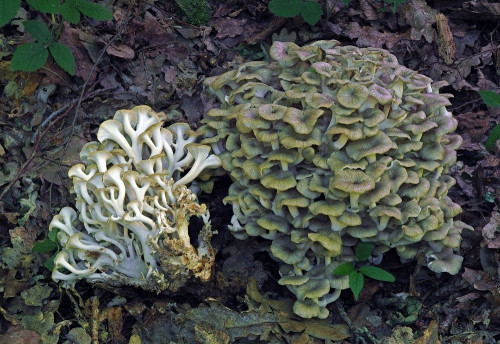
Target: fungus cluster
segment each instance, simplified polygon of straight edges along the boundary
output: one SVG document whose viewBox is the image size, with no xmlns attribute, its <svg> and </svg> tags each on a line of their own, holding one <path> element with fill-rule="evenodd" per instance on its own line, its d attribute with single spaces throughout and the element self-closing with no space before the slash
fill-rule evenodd
<svg viewBox="0 0 500 344">
<path fill-rule="evenodd" d="M 175 291 L 186 283 L 189 278 L 196 277 L 203 281 L 209 280 L 214 262 L 214 253 L 210 244 L 211 233 L 208 210 L 205 205 L 198 203 L 196 195 L 187 187 L 203 170 L 220 166 L 220 159 L 211 153 L 210 146 L 195 143 L 197 136 L 186 123 L 177 123 L 166 128 L 162 127 L 165 117 L 164 113 L 156 113 L 146 106 L 139 106 L 129 110 L 119 110 L 112 119 L 100 124 L 97 136 L 99 142 L 88 142 L 81 150 L 80 156 L 82 163 L 72 166 L 68 173 L 73 182 L 77 211 L 66 206 L 51 221 L 50 230 L 58 230 L 57 238 L 63 248 L 55 258 L 55 265 L 52 276 L 55 281 L 63 281 L 65 286 L 73 286 L 77 280 L 84 279 L 91 282 L 115 285 L 131 285 L 158 292 L 164 290 Z M 193 216 L 200 217 L 204 224 L 199 234 L 197 248 L 192 246 L 188 232 L 189 219 Z"/>
<path fill-rule="evenodd" d="M 231 174 L 233 182 L 224 201 L 232 205 L 234 215 L 229 228 L 238 240 L 257 235 L 270 241 L 270 253 L 280 264 L 281 283 L 298 297 L 294 305 L 295 313 L 305 318 L 316 317 L 325 318 L 328 314 L 327 305 L 337 299 L 342 289 L 348 288 L 348 277 L 333 275 L 334 268 L 343 262 L 354 260 L 353 248 L 359 241 L 374 243 L 372 261 L 381 262 L 383 253 L 394 247 L 402 260 L 413 259 L 419 252 L 426 255 L 430 270 L 457 274 L 463 258 L 456 253 L 460 245 L 461 231 L 466 225 L 453 219 L 462 209 L 446 195 L 456 181 L 446 173 L 456 160 L 456 151 L 462 141 L 459 135 L 451 135 L 458 123 L 446 109 L 451 95 L 437 92 L 446 82 L 436 82 L 398 64 L 396 57 L 382 49 L 339 46 L 337 41 L 319 41 L 301 47 L 291 42 L 274 42 L 270 50 L 271 62 L 248 62 L 231 71 L 205 79 L 206 88 L 220 101 L 220 107 L 209 111 L 199 132 L 204 138 L 201 143 L 210 145 L 222 161 L 222 167 Z"/>
</svg>

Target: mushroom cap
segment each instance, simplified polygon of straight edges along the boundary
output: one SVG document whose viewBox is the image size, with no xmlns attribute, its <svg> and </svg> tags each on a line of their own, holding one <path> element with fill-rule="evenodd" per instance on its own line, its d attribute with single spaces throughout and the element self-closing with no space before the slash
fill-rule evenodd
<svg viewBox="0 0 500 344">
<path fill-rule="evenodd" d="M 303 110 L 291 107 L 288 107 L 283 117 L 283 121 L 291 125 L 296 133 L 301 134 L 307 134 L 311 133 L 318 118 L 323 115 L 324 111 L 319 109 Z"/>
<path fill-rule="evenodd" d="M 258 107 L 258 115 L 264 119 L 268 121 L 277 121 L 282 119 L 286 112 L 287 108 L 288 107 L 276 104 L 263 104 Z"/>
<path fill-rule="evenodd" d="M 273 256 L 283 262 L 290 265 L 298 263 L 304 258 L 305 254 L 305 250 L 299 248 L 297 244 L 293 243 L 287 236 L 281 236 L 276 239 L 274 239 L 272 243 L 270 248 L 272 256 Z"/>
<path fill-rule="evenodd" d="M 242 134 L 240 135 L 241 145 L 241 149 L 247 158 L 252 158 L 261 155 L 265 152 L 265 149 L 261 142 L 255 138 L 249 135 Z"/>
<path fill-rule="evenodd" d="M 375 108 L 369 108 L 361 112 L 361 116 L 363 117 L 363 124 L 366 126 L 370 127 L 374 127 L 386 119 L 385 113 L 379 109 Z"/>
<path fill-rule="evenodd" d="M 338 218 L 339 221 L 344 224 L 348 226 L 359 226 L 362 224 L 362 220 L 360 216 L 356 213 L 344 211 Z"/>
<path fill-rule="evenodd" d="M 284 42 L 274 41 L 270 49 L 270 54 L 271 58 L 275 60 L 281 67 L 285 68 L 293 66 L 298 60 L 297 55 L 294 53 L 301 47 L 292 42 Z"/>
<path fill-rule="evenodd" d="M 284 206 L 293 207 L 305 208 L 309 206 L 310 200 L 307 198 L 301 195 L 298 191 L 294 189 L 278 192 L 276 196 L 274 201 L 278 209 L 280 209 Z"/>
<path fill-rule="evenodd" d="M 278 191 L 284 191 L 292 188 L 296 186 L 297 182 L 295 177 L 293 173 L 289 171 L 276 170 L 269 173 L 260 179 L 262 185 L 267 188 L 274 189 Z"/>
<path fill-rule="evenodd" d="M 257 108 L 252 108 L 242 110 L 237 114 L 236 119 L 236 126 L 240 133 L 249 133 L 253 131 L 251 130 L 258 129 L 269 129 L 271 126 L 270 122 L 266 120 L 259 116 Z"/>
<path fill-rule="evenodd" d="M 278 281 L 278 284 L 283 285 L 290 285 L 297 286 L 301 285 L 305 283 L 309 280 L 309 277 L 304 275 L 288 275 L 290 276 L 285 276 L 281 277 Z"/>
<path fill-rule="evenodd" d="M 331 127 L 330 127 L 325 134 L 328 135 L 335 135 L 339 134 L 344 135 L 350 140 L 359 140 L 363 137 L 363 133 L 360 127 L 359 126 L 351 125 L 335 125 Z"/>
<path fill-rule="evenodd" d="M 460 270 L 464 257 L 452 253 L 446 252 L 439 252 L 428 255 L 429 263 L 427 264 L 428 268 L 434 272 L 439 273 L 446 272 L 452 275 L 457 274 Z"/>
<path fill-rule="evenodd" d="M 300 153 L 296 150 L 295 150 L 280 148 L 281 149 L 274 150 L 268 154 L 267 161 L 272 161 L 285 162 L 288 164 L 299 162 L 298 160 L 300 156 Z"/>
<path fill-rule="evenodd" d="M 341 233 L 345 233 L 348 234 L 353 237 L 358 239 L 362 239 L 376 237 L 379 232 L 379 230 L 374 226 L 367 227 L 365 226 L 350 226 L 343 229 L 342 229 Z"/>
<path fill-rule="evenodd" d="M 344 202 L 336 201 L 331 201 L 323 200 L 314 202 L 309 205 L 309 211 L 314 215 L 340 216 L 345 210 L 346 206 Z"/>
<path fill-rule="evenodd" d="M 345 169 L 359 169 L 364 170 L 368 163 L 365 158 L 358 161 L 356 161 L 349 157 L 345 151 L 333 151 L 327 160 L 327 164 L 332 171 L 337 171 Z"/>
<path fill-rule="evenodd" d="M 342 249 L 342 240 L 338 234 L 334 232 L 329 231 L 325 233 L 308 233 L 308 237 L 312 242 L 316 242 L 320 244 L 327 252 L 326 256 L 332 257 L 336 256 L 340 254 Z"/>
<path fill-rule="evenodd" d="M 321 307 L 316 303 L 312 300 L 308 299 L 303 301 L 296 300 L 293 306 L 293 312 L 302 318 L 309 319 L 317 317 L 321 319 L 327 318 L 329 313 L 327 309 L 323 307 Z"/>
<path fill-rule="evenodd" d="M 311 101 L 309 104 L 312 108 L 316 109 L 321 108 L 330 108 L 335 104 L 336 100 L 336 99 L 332 94 L 328 93 L 314 93 L 312 96 Z"/>
<path fill-rule="evenodd" d="M 401 212 L 398 208 L 390 206 L 384 205 L 378 205 L 371 209 L 370 208 L 369 214 L 372 218 L 385 216 L 394 218 L 397 220 L 401 220 L 402 216 Z"/>
<path fill-rule="evenodd" d="M 363 172 L 358 170 L 344 170 L 336 172 L 332 185 L 332 187 L 348 193 L 356 193 L 361 194 L 369 191 L 375 189 L 375 182 L 370 176 Z"/>
<path fill-rule="evenodd" d="M 287 221 L 281 217 L 276 215 L 266 214 L 266 215 L 259 217 L 256 221 L 258 225 L 267 230 L 272 231 L 276 231 L 284 233 L 288 233 L 289 231 L 289 225 Z"/>
<path fill-rule="evenodd" d="M 346 151 L 349 156 L 355 160 L 358 161 L 367 156 L 375 154 L 382 154 L 387 152 L 391 149 L 396 148 L 396 146 L 390 138 L 386 134 L 382 132 L 378 132 L 376 135 L 355 141 L 349 142 L 346 147 Z"/>
<path fill-rule="evenodd" d="M 327 279 L 309 279 L 307 282 L 298 287 L 296 295 L 299 300 L 313 299 L 318 299 L 326 294 L 330 292 L 330 285 Z"/>
<path fill-rule="evenodd" d="M 369 94 L 369 90 L 363 85 L 359 83 L 350 83 L 345 85 L 340 88 L 337 94 L 337 101 L 343 106 L 347 108 L 356 109 L 361 107 L 361 106 L 367 98 Z"/>
<path fill-rule="evenodd" d="M 297 148 L 300 149 L 316 145 L 317 146 L 321 145 L 321 138 L 322 134 L 319 128 L 315 128 L 308 134 L 299 134 L 291 127 L 286 127 L 278 133 L 279 140 L 282 145 L 287 149 Z"/>
</svg>

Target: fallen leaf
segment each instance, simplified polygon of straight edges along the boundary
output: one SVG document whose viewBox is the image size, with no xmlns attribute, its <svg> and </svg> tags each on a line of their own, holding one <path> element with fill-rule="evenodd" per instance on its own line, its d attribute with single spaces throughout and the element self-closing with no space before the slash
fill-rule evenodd
<svg viewBox="0 0 500 344">
<path fill-rule="evenodd" d="M 446 17 L 441 13 L 436 16 L 437 34 L 437 40 L 439 55 L 442 57 L 446 64 L 451 65 L 454 61 L 456 52 L 456 48 L 452 33 Z"/>
<path fill-rule="evenodd" d="M 344 29 L 343 33 L 348 37 L 352 39 L 357 39 L 357 46 L 362 47 L 370 47 L 381 48 L 385 46 L 386 48 L 391 49 L 396 43 L 400 43 L 401 40 L 409 36 L 405 33 L 401 34 L 397 34 L 389 32 L 382 32 L 378 31 L 375 27 L 367 26 L 362 27 L 356 22 L 350 22 Z"/>
<path fill-rule="evenodd" d="M 218 32 L 215 38 L 221 39 L 229 37 L 235 37 L 239 35 L 243 34 L 243 25 L 247 23 L 247 19 L 223 18 L 217 18 L 211 23 Z"/>
<path fill-rule="evenodd" d="M 483 227 L 481 232 L 484 239 L 484 241 L 488 248 L 497 249 L 495 248 L 500 248 L 500 212 L 493 212 L 490 219 L 488 223 Z"/>
<path fill-rule="evenodd" d="M 107 47 L 106 52 L 110 55 L 115 56 L 121 58 L 125 60 L 131 60 L 135 57 L 135 53 L 134 50 L 130 47 L 124 44 L 114 44 Z"/>
<path fill-rule="evenodd" d="M 465 271 L 462 275 L 463 278 L 477 290 L 483 291 L 488 290 L 488 291 L 496 288 L 498 283 L 494 280 L 492 278 L 489 274 L 483 271 L 475 270 L 464 267 Z"/>
<path fill-rule="evenodd" d="M 439 328 L 438 323 L 436 320 L 432 320 L 427 327 L 423 332 L 422 336 L 416 340 L 414 344 L 440 344 L 439 336 L 438 332 Z"/>
<path fill-rule="evenodd" d="M 35 331 L 22 329 L 22 326 L 16 325 L 11 325 L 7 331 L 4 335 L 0 335 L 0 343 L 23 344 L 42 344 L 42 339 L 39 333 Z"/>
</svg>

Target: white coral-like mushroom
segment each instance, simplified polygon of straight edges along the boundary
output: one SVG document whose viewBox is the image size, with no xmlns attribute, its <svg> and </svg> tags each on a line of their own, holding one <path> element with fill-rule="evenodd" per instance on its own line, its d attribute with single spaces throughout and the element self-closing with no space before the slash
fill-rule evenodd
<svg viewBox="0 0 500 344">
<path fill-rule="evenodd" d="M 72 286 L 80 279 L 114 285 L 131 285 L 154 291 L 177 290 L 193 276 L 205 282 L 210 278 L 214 260 L 214 253 L 210 245 L 211 231 L 208 211 L 205 205 L 198 203 L 197 196 L 187 187 L 203 170 L 220 166 L 221 160 L 210 152 L 210 147 L 196 143 L 197 136 L 186 123 L 176 123 L 167 128 L 162 127 L 165 114 L 153 112 L 148 106 L 138 106 L 130 110 L 119 110 L 113 118 L 102 123 L 97 134 L 99 142 L 90 142 L 82 148 L 81 157 L 83 164 L 77 164 L 71 167 L 68 174 L 73 181 L 73 191 L 76 195 L 76 210 L 66 206 L 51 220 L 50 229 L 58 229 L 58 240 L 63 248 L 56 257 L 52 278 L 67 287 Z M 204 225 L 200 231 L 197 248 L 192 246 L 188 232 L 189 220 L 192 215 L 201 217 Z"/>
</svg>

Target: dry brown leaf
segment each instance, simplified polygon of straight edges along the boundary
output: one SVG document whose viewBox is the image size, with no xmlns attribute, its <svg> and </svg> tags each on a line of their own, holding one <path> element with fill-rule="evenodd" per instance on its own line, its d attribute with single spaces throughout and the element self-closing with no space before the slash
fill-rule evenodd
<svg viewBox="0 0 500 344">
<path fill-rule="evenodd" d="M 435 35 L 435 29 L 432 27 L 436 20 L 437 11 L 433 9 L 427 4 L 425 0 L 410 0 L 401 6 L 401 10 L 399 11 L 404 19 L 411 27 L 410 39 L 415 40 L 420 40 L 423 35 L 428 43 L 432 43 Z"/>
<path fill-rule="evenodd" d="M 115 56 L 121 58 L 125 60 L 131 60 L 135 57 L 135 53 L 134 50 L 130 47 L 124 44 L 114 44 L 107 47 L 106 52 L 110 55 Z"/>
<path fill-rule="evenodd" d="M 456 49 L 455 43 L 453 37 L 453 35 L 449 26 L 447 18 L 441 12 L 436 16 L 436 20 L 438 37 L 437 41 L 439 54 L 443 59 L 445 63 L 449 65 L 453 63 L 455 59 Z"/>
<path fill-rule="evenodd" d="M 465 271 L 462 275 L 463 278 L 477 290 L 483 291 L 488 290 L 488 291 L 492 290 L 496 290 L 498 283 L 487 273 L 483 271 L 475 270 L 464 267 Z"/>
<path fill-rule="evenodd" d="M 432 320 L 429 324 L 427 328 L 424 330 L 422 335 L 419 339 L 415 340 L 415 344 L 440 344 L 439 336 L 438 332 L 439 328 L 438 323 L 436 320 Z"/>
<path fill-rule="evenodd" d="M 485 242 L 488 248 L 497 249 L 495 248 L 500 248 L 500 233 L 497 228 L 500 228 L 500 213 L 496 212 L 493 212 L 489 222 L 484 226 L 481 232 Z"/>
<path fill-rule="evenodd" d="M 377 11 L 375 9 L 368 0 L 360 0 L 359 5 L 360 8 L 365 16 L 367 20 L 373 21 L 378 19 Z"/>
<path fill-rule="evenodd" d="M 31 330 L 25 330 L 22 326 L 18 325 L 12 325 L 4 335 L 0 335 L 0 343 L 23 344 L 42 344 L 42 339 L 39 333 L 35 331 Z"/>
<path fill-rule="evenodd" d="M 80 39 L 80 30 L 73 28 L 66 24 L 62 33 L 60 37 L 59 42 L 65 45 L 70 49 L 72 53 L 75 58 L 75 65 L 79 67 L 75 69 L 75 75 L 84 79 L 85 80 L 89 79 L 90 84 L 94 82 L 97 74 L 96 70 L 94 70 L 93 74 L 89 77 L 93 64 L 93 63 L 85 47 Z"/>
<path fill-rule="evenodd" d="M 463 132 L 467 132 L 470 136 L 473 141 L 478 142 L 484 138 L 486 133 L 489 129 L 489 125 L 490 117 L 486 111 L 480 111 L 463 113 L 455 115 L 455 117 L 458 121 L 459 128 Z"/>
<path fill-rule="evenodd" d="M 243 25 L 247 23 L 247 19 L 223 18 L 216 18 L 212 23 L 218 33 L 215 38 L 221 39 L 229 37 L 235 37 L 239 35 L 243 34 Z"/>
<path fill-rule="evenodd" d="M 385 46 L 386 48 L 391 49 L 396 43 L 400 42 L 403 38 L 407 38 L 409 36 L 406 34 L 398 34 L 387 32 L 380 32 L 375 28 L 370 26 L 366 26 L 362 27 L 356 22 L 352 22 L 347 25 L 343 31 L 349 38 L 353 39 L 357 39 L 357 45 L 360 47 L 372 47 L 381 48 Z"/>
</svg>

